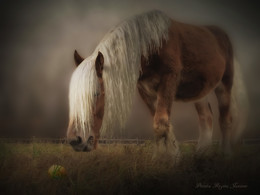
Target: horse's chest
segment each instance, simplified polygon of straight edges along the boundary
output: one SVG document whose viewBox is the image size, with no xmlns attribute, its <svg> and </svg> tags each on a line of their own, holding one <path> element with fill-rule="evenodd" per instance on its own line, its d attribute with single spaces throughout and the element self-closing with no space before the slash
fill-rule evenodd
<svg viewBox="0 0 260 195">
<path fill-rule="evenodd" d="M 160 78 L 159 75 L 154 74 L 153 76 L 142 79 L 139 80 L 138 85 L 139 90 L 141 90 L 147 95 L 152 97 L 156 97 L 158 88 L 160 82 Z"/>
</svg>

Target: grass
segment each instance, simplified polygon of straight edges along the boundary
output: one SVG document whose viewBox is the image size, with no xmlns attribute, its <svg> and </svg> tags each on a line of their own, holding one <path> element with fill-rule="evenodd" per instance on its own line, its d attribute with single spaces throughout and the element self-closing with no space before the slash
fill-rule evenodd
<svg viewBox="0 0 260 195">
<path fill-rule="evenodd" d="M 117 144 L 100 146 L 98 150 L 88 153 L 78 152 L 74 152 L 70 146 L 62 144 L 40 144 L 36 143 L 28 144 L 14 144 L 0 143 L 0 190 L 1 194 L 108 194 L 197 194 L 222 193 L 226 192 L 230 193 L 242 194 L 257 189 L 260 182 L 260 149 L 259 145 L 246 145 L 236 146 L 233 157 L 225 157 L 218 151 L 218 147 L 214 146 L 206 154 L 202 155 L 195 152 L 195 145 L 191 144 L 181 144 L 180 148 L 182 153 L 180 160 L 176 163 L 172 160 L 166 158 L 154 160 L 152 160 L 153 148 L 151 143 L 148 142 L 143 145 L 127 145 Z M 68 176 L 61 179 L 53 179 L 48 176 L 48 168 L 55 163 L 65 167 Z"/>
</svg>

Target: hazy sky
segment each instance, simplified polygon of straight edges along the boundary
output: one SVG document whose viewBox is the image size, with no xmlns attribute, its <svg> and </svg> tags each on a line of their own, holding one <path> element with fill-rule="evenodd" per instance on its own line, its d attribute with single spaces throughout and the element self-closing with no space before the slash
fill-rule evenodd
<svg viewBox="0 0 260 195">
<path fill-rule="evenodd" d="M 129 16 L 153 9 L 159 9 L 165 12 L 174 19 L 184 22 L 196 24 L 212 24 L 219 25 L 230 35 L 234 48 L 236 57 L 241 64 L 249 95 L 251 105 L 250 118 L 245 137 L 260 137 L 259 126 L 260 106 L 259 102 L 260 92 L 258 85 L 260 81 L 259 76 L 260 68 L 259 63 L 260 39 L 259 10 L 257 4 L 249 1 L 207 0 L 160 0 L 144 1 L 140 0 L 126 1 L 122 0 L 90 1 L 75 1 L 71 0 L 55 1 L 51 0 L 39 1 L 25 1 L 0 0 L 0 60 L 0 136 L 35 136 L 60 137 L 65 136 L 68 117 L 68 89 L 70 77 L 74 69 L 73 54 L 74 49 L 78 49 L 81 54 L 87 58 L 108 30 Z M 173 121 L 176 127 L 176 134 L 179 139 L 195 139 L 198 135 L 196 112 L 192 105 L 179 103 L 175 105 Z M 148 137 L 152 135 L 151 122 L 147 109 L 138 100 L 127 126 L 128 135 L 132 137 Z M 219 133 L 215 132 L 216 138 Z"/>
</svg>

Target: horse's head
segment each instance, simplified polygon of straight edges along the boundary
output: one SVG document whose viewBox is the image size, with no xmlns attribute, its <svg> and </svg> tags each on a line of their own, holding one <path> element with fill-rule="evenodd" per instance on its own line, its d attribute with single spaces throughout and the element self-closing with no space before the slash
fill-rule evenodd
<svg viewBox="0 0 260 195">
<path fill-rule="evenodd" d="M 90 151 L 96 147 L 100 135 L 99 131 L 101 127 L 104 113 L 104 99 L 105 95 L 104 90 L 104 86 L 102 76 L 104 61 L 104 57 L 100 51 L 96 56 L 92 56 L 86 59 L 82 58 L 75 49 L 74 55 L 74 59 L 77 67 L 73 74 L 70 85 L 70 120 L 67 132 L 67 137 L 70 144 L 75 151 Z"/>
</svg>

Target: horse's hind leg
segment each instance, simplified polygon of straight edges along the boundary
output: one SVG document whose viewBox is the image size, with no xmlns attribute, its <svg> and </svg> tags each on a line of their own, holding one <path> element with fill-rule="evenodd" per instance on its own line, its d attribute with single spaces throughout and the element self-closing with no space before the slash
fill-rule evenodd
<svg viewBox="0 0 260 195">
<path fill-rule="evenodd" d="M 211 145 L 212 141 L 213 125 L 213 120 L 211 107 L 209 103 L 207 98 L 204 99 L 194 104 L 198 114 L 199 122 L 200 133 L 198 143 L 197 150 L 203 150 L 207 148 Z"/>
<path fill-rule="evenodd" d="M 230 137 L 232 126 L 232 117 L 230 107 L 231 109 L 231 89 L 230 85 L 228 85 L 222 82 L 215 90 L 216 96 L 218 100 L 219 114 L 219 122 L 222 133 L 222 143 L 221 143 L 224 153 L 229 153 L 231 152 Z"/>
</svg>

